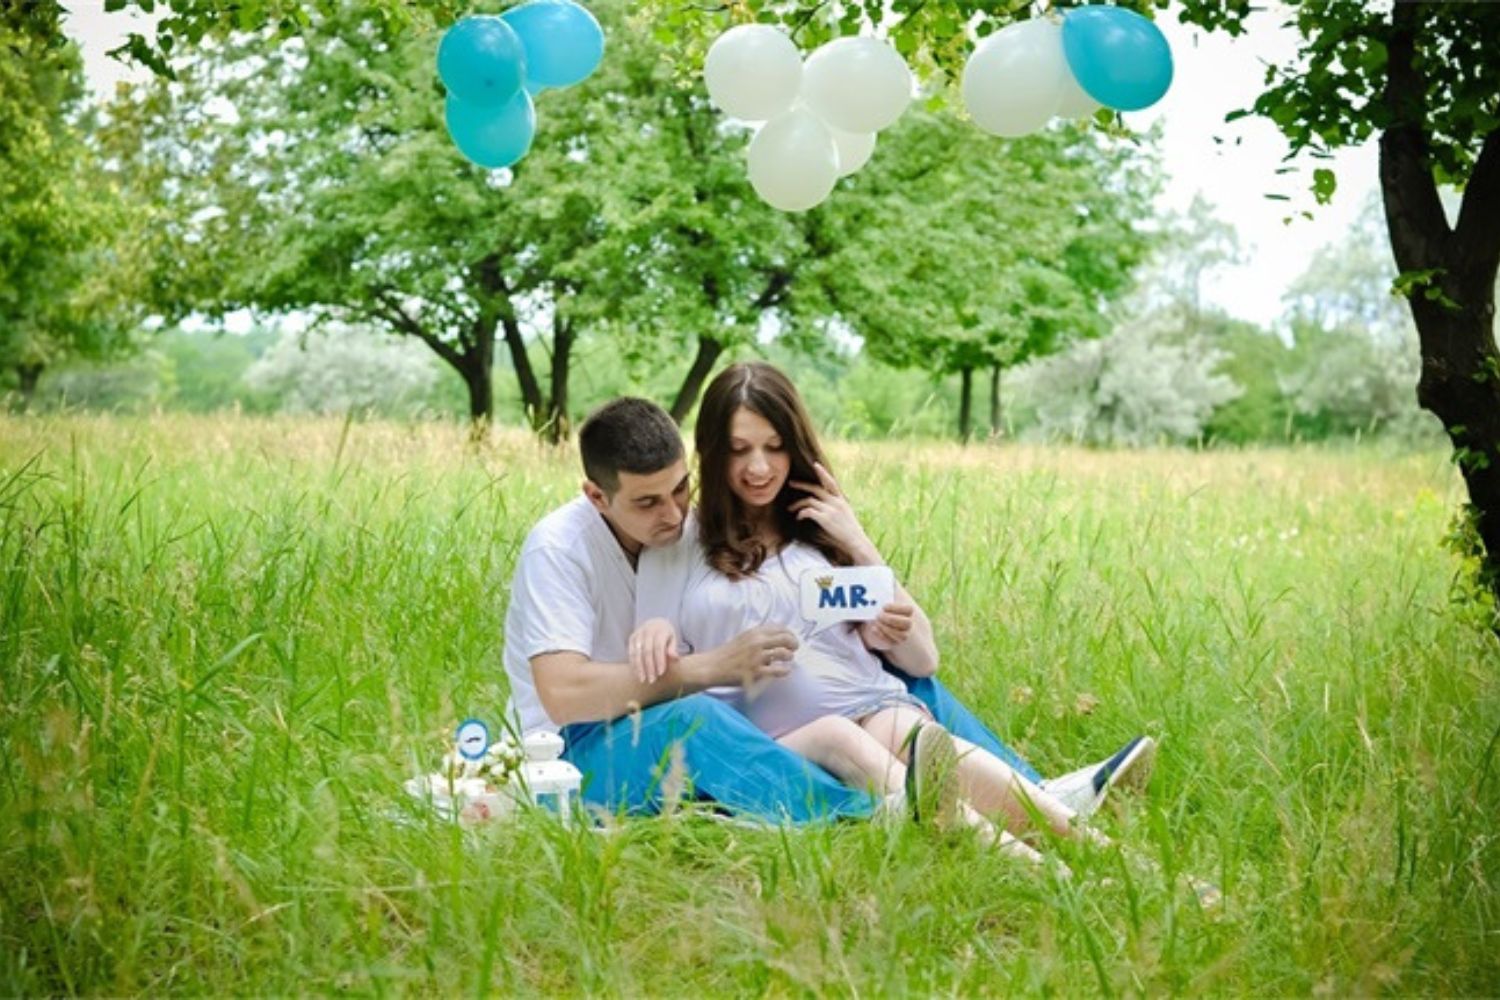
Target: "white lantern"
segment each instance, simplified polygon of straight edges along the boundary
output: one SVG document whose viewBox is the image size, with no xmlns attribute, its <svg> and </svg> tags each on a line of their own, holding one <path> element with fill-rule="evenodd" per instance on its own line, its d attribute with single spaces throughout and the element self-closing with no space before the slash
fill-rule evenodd
<svg viewBox="0 0 1500 1000">
<path fill-rule="evenodd" d="M 520 772 L 522 786 L 535 804 L 555 813 L 567 824 L 581 820 L 581 772 L 570 762 L 560 759 L 564 746 L 562 738 L 556 734 L 544 731 L 530 734 L 522 740 L 527 759 Z"/>
</svg>

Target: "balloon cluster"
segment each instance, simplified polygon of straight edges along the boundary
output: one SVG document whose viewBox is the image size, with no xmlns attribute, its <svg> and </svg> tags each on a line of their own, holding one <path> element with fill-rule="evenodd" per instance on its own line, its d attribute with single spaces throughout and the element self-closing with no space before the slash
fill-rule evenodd
<svg viewBox="0 0 1500 1000">
<path fill-rule="evenodd" d="M 528 153 L 534 136 L 536 123 L 533 96 L 545 89 L 571 86 L 593 74 L 603 56 L 604 34 L 592 14 L 573 0 L 531 0 L 500 15 L 468 16 L 455 23 L 443 36 L 437 51 L 437 71 L 446 89 L 445 118 L 448 132 L 462 154 L 476 165 L 489 169 L 511 166 Z"/>
<path fill-rule="evenodd" d="M 1173 64 L 1168 42 L 1153 22 L 1130 10 L 1108 6 L 1084 6 L 1067 10 L 1060 23 L 1045 17 L 1012 24 L 979 42 L 966 64 L 961 87 L 965 105 L 979 128 L 1000 136 L 1020 136 L 1041 128 L 1052 116 L 1075 117 L 1091 114 L 1101 106 L 1128 111 L 1146 108 L 1164 96 L 1173 78 Z"/>
<path fill-rule="evenodd" d="M 750 24 L 729 29 L 714 42 L 705 59 L 704 76 L 710 99 L 726 115 L 751 123 L 764 122 L 748 147 L 749 179 L 757 194 L 772 207 L 785 211 L 805 211 L 826 200 L 838 179 L 856 172 L 871 158 L 878 131 L 896 122 L 912 99 L 912 78 L 906 63 L 890 44 L 871 38 L 845 37 L 826 43 L 804 60 L 794 42 L 781 31 L 768 25 Z"/>
</svg>

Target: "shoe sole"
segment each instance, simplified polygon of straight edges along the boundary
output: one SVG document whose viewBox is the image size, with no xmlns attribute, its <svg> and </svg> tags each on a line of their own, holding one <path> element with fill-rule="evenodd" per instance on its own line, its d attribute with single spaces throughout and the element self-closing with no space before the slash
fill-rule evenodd
<svg viewBox="0 0 1500 1000">
<path fill-rule="evenodd" d="M 918 727 L 910 737 L 908 773 L 912 786 L 910 798 L 914 821 L 945 833 L 959 826 L 961 796 L 958 771 L 958 754 L 952 736 L 938 725 L 923 725 Z"/>
<path fill-rule="evenodd" d="M 1142 791 L 1153 773 L 1157 743 L 1151 736 L 1142 736 L 1133 741 L 1121 755 L 1103 766 L 1106 773 L 1101 790 L 1123 789 L 1129 791 Z"/>
</svg>

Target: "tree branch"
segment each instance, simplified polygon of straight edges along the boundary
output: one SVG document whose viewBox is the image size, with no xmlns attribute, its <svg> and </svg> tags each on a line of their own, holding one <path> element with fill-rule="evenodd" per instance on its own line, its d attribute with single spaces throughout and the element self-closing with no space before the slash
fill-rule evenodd
<svg viewBox="0 0 1500 1000">
<path fill-rule="evenodd" d="M 1379 170 L 1388 226 L 1397 265 L 1403 272 L 1445 266 L 1446 239 L 1451 235 L 1433 177 L 1425 119 L 1424 81 L 1416 69 L 1415 46 L 1421 12 L 1414 0 L 1400 0 L 1395 4 L 1388 47 L 1388 72 L 1384 97 L 1391 123 L 1381 137 Z"/>
<path fill-rule="evenodd" d="M 389 289 L 376 289 L 374 293 L 375 299 L 375 315 L 389 323 L 404 335 L 412 336 L 423 342 L 446 362 L 462 373 L 465 369 L 465 356 L 430 332 L 404 310 Z"/>
<path fill-rule="evenodd" d="M 533 423 L 541 417 L 543 401 L 539 384 L 527 353 L 524 341 L 511 299 L 511 290 L 500 267 L 498 254 L 491 254 L 480 261 L 473 270 L 481 290 L 490 301 L 490 306 L 498 316 L 503 337 L 522 396 L 522 404 Z"/>
<path fill-rule="evenodd" d="M 766 286 L 761 293 L 752 304 L 752 311 L 760 312 L 784 302 L 790 289 L 792 281 L 792 273 L 786 269 L 778 269 L 770 273 Z"/>
<path fill-rule="evenodd" d="M 1457 242 L 1465 259 L 1480 267 L 1479 281 L 1493 285 L 1500 256 L 1500 128 L 1487 135 L 1466 186 L 1455 233 Z"/>
</svg>

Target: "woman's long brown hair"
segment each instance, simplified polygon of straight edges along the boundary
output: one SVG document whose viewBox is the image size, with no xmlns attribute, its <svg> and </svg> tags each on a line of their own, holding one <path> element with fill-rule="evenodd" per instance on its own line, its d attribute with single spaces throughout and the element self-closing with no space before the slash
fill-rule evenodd
<svg viewBox="0 0 1500 1000">
<path fill-rule="evenodd" d="M 705 392 L 695 428 L 695 443 L 699 465 L 698 530 L 710 566 L 736 580 L 756 573 L 770 553 L 756 538 L 745 509 L 728 484 L 732 416 L 742 407 L 761 416 L 773 426 L 791 460 L 788 481 L 818 482 L 814 462 L 829 468 L 810 418 L 794 386 L 777 368 L 764 362 L 736 363 L 717 375 Z M 787 508 L 807 494 L 786 484 L 773 502 L 773 516 L 782 541 L 800 540 L 814 546 L 836 565 L 849 565 L 853 560 L 813 519 L 799 520 Z"/>
</svg>

